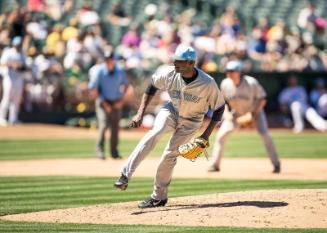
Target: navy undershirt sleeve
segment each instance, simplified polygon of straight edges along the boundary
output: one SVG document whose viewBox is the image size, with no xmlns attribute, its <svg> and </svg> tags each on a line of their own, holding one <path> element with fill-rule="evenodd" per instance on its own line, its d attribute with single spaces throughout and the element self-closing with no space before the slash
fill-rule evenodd
<svg viewBox="0 0 327 233">
<path fill-rule="evenodd" d="M 225 106 L 225 104 L 222 105 L 222 106 L 214 111 L 212 116 L 212 120 L 216 121 L 220 121 L 222 118 L 224 112 Z"/>
<path fill-rule="evenodd" d="M 152 96 L 155 95 L 155 94 L 158 89 L 152 84 L 151 84 L 146 88 L 145 93 Z"/>
</svg>

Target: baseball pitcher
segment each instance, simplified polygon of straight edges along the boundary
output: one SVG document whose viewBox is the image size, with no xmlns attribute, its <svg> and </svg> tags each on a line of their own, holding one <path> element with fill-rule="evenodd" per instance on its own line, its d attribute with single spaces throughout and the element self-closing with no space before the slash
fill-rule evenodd
<svg viewBox="0 0 327 233">
<path fill-rule="evenodd" d="M 273 142 L 268 132 L 266 117 L 263 109 L 266 103 L 265 96 L 266 98 L 266 93 L 260 84 L 252 77 L 241 74 L 242 64 L 238 61 L 231 61 L 226 64 L 226 69 L 228 77 L 221 82 L 221 90 L 227 104 L 227 110 L 224 115 L 224 120 L 219 130 L 218 131 L 212 154 L 212 164 L 209 171 L 214 172 L 220 171 L 220 165 L 223 154 L 223 146 L 229 134 L 237 127 L 243 124 L 250 123 L 256 126 L 256 128 L 262 138 L 270 159 L 274 167 L 273 173 L 279 173 L 281 168 L 279 159 Z"/>
<path fill-rule="evenodd" d="M 143 116 L 147 106 L 158 89 L 167 91 L 171 99 L 160 111 L 156 117 L 153 128 L 143 137 L 131 154 L 128 160 L 121 170 L 121 175 L 114 185 L 118 189 L 125 190 L 136 168 L 147 155 L 151 152 L 155 145 L 162 137 L 166 133 L 173 133 L 163 153 L 156 173 L 154 189 L 151 197 L 140 203 L 138 208 L 147 208 L 163 206 L 167 203 L 167 197 L 168 187 L 172 178 L 173 169 L 177 161 L 178 151 L 179 146 L 189 141 L 201 126 L 205 115 L 209 108 L 215 110 L 211 120 L 207 127 L 200 137 L 207 141 L 216 124 L 220 121 L 224 110 L 224 99 L 214 79 L 201 70 L 195 67 L 196 53 L 192 47 L 182 44 L 177 47 L 175 52 L 173 66 L 167 66 L 158 70 L 152 77 L 152 81 L 143 96 L 138 112 L 131 122 L 131 127 L 138 127 L 141 125 Z"/>
</svg>

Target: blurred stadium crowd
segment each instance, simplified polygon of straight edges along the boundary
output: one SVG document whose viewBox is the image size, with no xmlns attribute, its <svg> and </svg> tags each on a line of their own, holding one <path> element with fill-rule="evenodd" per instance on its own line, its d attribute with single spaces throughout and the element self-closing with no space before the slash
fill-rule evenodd
<svg viewBox="0 0 327 233">
<path fill-rule="evenodd" d="M 304 0 L 179 0 L 158 1 L 144 0 L 135 1 L 97 0 L 92 1 L 86 0 L 0 0 L 0 56 L 8 48 L 12 47 L 14 39 L 21 38 L 22 52 L 26 58 L 24 66 L 21 70 L 25 81 L 22 108 L 28 112 L 33 112 L 35 109 L 84 112 L 93 110 L 93 103 L 89 100 L 87 92 L 88 72 L 90 67 L 101 61 L 104 50 L 114 50 L 117 57 L 125 67 L 136 92 L 143 89 L 144 79 L 150 75 L 158 65 L 171 62 L 172 53 L 180 42 L 192 44 L 198 51 L 199 57 L 198 66 L 209 73 L 224 72 L 224 66 L 229 59 L 236 58 L 243 61 L 245 72 L 259 71 L 272 72 L 303 71 L 323 72 L 327 71 L 327 2 L 319 0 L 308 2 Z"/>
</svg>

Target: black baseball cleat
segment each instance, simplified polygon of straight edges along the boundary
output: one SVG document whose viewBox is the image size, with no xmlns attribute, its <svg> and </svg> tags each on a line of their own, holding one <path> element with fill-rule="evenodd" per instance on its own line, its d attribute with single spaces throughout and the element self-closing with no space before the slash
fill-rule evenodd
<svg viewBox="0 0 327 233">
<path fill-rule="evenodd" d="M 119 160 L 123 158 L 119 155 L 112 155 L 111 157 L 116 160 Z"/>
<path fill-rule="evenodd" d="M 168 200 L 169 199 L 160 200 L 156 200 L 150 197 L 150 198 L 147 199 L 141 202 L 138 206 L 138 207 L 143 209 L 144 208 L 151 208 L 165 206 Z"/>
<path fill-rule="evenodd" d="M 281 166 L 279 165 L 275 165 L 274 168 L 273 173 L 275 173 L 276 174 L 281 172 Z"/>
<path fill-rule="evenodd" d="M 114 188 L 115 187 L 122 190 L 123 191 L 127 189 L 128 185 L 128 178 L 123 174 L 121 174 L 121 175 L 118 179 L 114 184 Z"/>
<path fill-rule="evenodd" d="M 220 168 L 215 165 L 211 165 L 213 166 L 209 167 L 208 172 L 219 172 L 220 170 Z"/>
</svg>

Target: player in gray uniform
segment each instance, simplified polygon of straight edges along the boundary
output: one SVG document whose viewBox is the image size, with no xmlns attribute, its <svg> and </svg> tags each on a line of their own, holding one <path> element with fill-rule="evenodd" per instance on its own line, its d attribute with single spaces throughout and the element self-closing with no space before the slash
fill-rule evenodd
<svg viewBox="0 0 327 233">
<path fill-rule="evenodd" d="M 327 121 L 322 118 L 316 111 L 315 109 L 308 104 L 308 97 L 306 91 L 303 87 L 298 84 L 298 80 L 296 76 L 292 75 L 288 78 L 288 86 L 282 90 L 279 95 L 278 99 L 282 113 L 286 113 L 290 112 L 292 116 L 294 122 L 293 133 L 299 133 L 303 131 L 305 126 L 304 121 L 305 117 L 312 125 L 316 129 L 322 132 L 327 132 Z"/>
<path fill-rule="evenodd" d="M 138 208 L 148 208 L 160 206 L 164 206 L 167 202 L 167 197 L 168 187 L 172 178 L 173 169 L 177 161 L 178 152 L 177 147 L 182 144 L 188 142 L 202 125 L 205 115 L 209 108 L 215 109 L 211 121 L 200 137 L 208 139 L 215 126 L 221 119 L 224 109 L 224 99 L 214 79 L 201 70 L 195 67 L 196 53 L 193 48 L 182 44 L 178 46 L 175 52 L 173 65 L 159 70 L 152 76 L 152 82 L 147 89 L 143 97 L 138 111 L 131 123 L 131 127 L 139 127 L 142 122 L 142 119 L 147 106 L 151 100 L 157 89 L 164 90 L 168 92 L 171 99 L 159 112 L 155 120 L 153 128 L 144 136 L 131 154 L 128 160 L 122 169 L 120 178 L 115 182 L 114 186 L 122 190 L 126 189 L 129 181 L 137 167 L 146 156 L 151 152 L 155 145 L 165 133 L 173 133 L 163 153 L 156 173 L 154 189 L 150 198 L 140 203 Z"/>
<path fill-rule="evenodd" d="M 3 78 L 3 94 L 0 105 L 0 126 L 5 126 L 9 123 L 10 124 L 14 124 L 18 123 L 18 117 L 20 106 L 21 101 L 23 93 L 24 81 L 24 75 L 26 75 L 25 68 L 25 55 L 22 49 L 22 38 L 17 36 L 12 39 L 12 48 L 5 48 L 2 54 L 0 61 L 1 71 Z M 7 122 L 7 114 L 9 110 L 9 118 Z"/>
<path fill-rule="evenodd" d="M 223 154 L 223 147 L 228 135 L 238 126 L 237 118 L 246 114 L 251 114 L 257 129 L 264 143 L 270 159 L 274 167 L 273 173 L 279 173 L 281 168 L 279 159 L 273 142 L 268 132 L 266 117 L 263 109 L 266 103 L 266 93 L 262 87 L 255 78 L 248 76 L 242 74 L 242 64 L 238 61 L 231 61 L 226 64 L 226 69 L 228 77 L 223 80 L 220 87 L 227 104 L 228 111 L 225 112 L 223 122 L 219 130 L 218 130 L 212 154 L 211 166 L 209 171 L 214 172 L 214 171 L 218 172 L 220 169 L 220 165 Z"/>
</svg>

